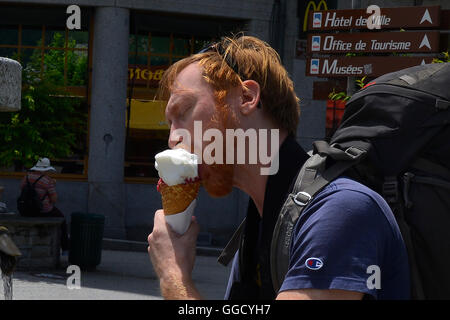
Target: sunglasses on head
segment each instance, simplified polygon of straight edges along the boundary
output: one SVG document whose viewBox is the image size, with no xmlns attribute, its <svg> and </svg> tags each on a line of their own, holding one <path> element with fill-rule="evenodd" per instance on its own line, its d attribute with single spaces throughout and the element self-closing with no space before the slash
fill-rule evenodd
<svg viewBox="0 0 450 320">
<path fill-rule="evenodd" d="M 204 48 L 198 52 L 198 54 L 208 52 L 213 52 L 213 51 L 217 52 L 230 68 L 239 76 L 242 81 L 249 80 L 249 79 L 240 73 L 239 70 L 237 63 L 235 62 L 229 54 L 226 54 L 226 48 L 221 44 L 223 43 L 211 43 L 213 44 L 209 44 Z M 261 101 L 259 101 L 258 104 L 257 108 L 261 108 Z"/>
</svg>

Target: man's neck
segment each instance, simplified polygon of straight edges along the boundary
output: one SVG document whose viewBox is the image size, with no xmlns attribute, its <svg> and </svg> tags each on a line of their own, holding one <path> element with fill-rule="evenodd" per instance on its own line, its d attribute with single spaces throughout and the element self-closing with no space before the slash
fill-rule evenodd
<svg viewBox="0 0 450 320">
<path fill-rule="evenodd" d="M 261 175 L 261 168 L 267 167 L 259 164 L 248 165 L 250 164 L 240 165 L 236 165 L 234 173 L 234 186 L 238 188 L 248 194 L 251 198 L 255 204 L 258 211 L 262 218 L 263 212 L 265 192 L 267 184 L 268 179 L 268 175 Z M 287 136 L 287 132 L 280 130 L 279 139 L 279 146 L 281 146 Z M 277 152 L 271 151 L 272 160 L 276 154 L 280 150 L 276 150 Z"/>
</svg>

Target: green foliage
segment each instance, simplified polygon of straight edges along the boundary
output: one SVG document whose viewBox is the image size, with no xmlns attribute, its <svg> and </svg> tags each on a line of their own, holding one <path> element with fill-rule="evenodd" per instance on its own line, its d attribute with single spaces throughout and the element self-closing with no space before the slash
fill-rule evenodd
<svg viewBox="0 0 450 320">
<path fill-rule="evenodd" d="M 44 70 L 40 71 L 41 59 L 41 52 L 37 49 L 33 54 L 29 63 L 23 68 L 22 97 L 21 111 L 14 113 L 0 113 L 0 134 L 3 138 L 3 142 L 0 146 L 0 167 L 8 167 L 14 164 L 18 167 L 31 167 L 39 157 L 58 158 L 64 158 L 73 155 L 85 135 L 87 119 L 87 113 L 80 107 L 81 99 L 68 97 L 64 88 L 64 50 L 50 50 L 44 57 Z M 69 85 L 84 85 L 87 65 L 87 59 L 83 56 L 79 56 L 72 51 L 68 51 L 67 62 L 67 77 Z M 58 47 L 64 47 L 64 39 L 61 34 L 55 33 L 51 46 Z M 73 40 L 69 45 L 75 47 Z"/>
<path fill-rule="evenodd" d="M 348 95 L 347 94 L 347 93 L 343 91 L 339 92 L 335 92 L 335 89 L 333 89 L 333 90 L 328 96 L 329 99 L 332 100 L 340 100 L 347 101 L 352 97 Z M 366 76 L 365 76 L 360 79 L 356 79 L 355 82 L 356 84 L 360 89 L 364 87 L 365 85 Z"/>
<path fill-rule="evenodd" d="M 342 100 L 346 101 L 350 99 L 351 97 L 346 94 L 347 93 L 343 91 L 339 92 L 335 92 L 334 88 L 333 90 L 334 91 L 330 93 L 328 97 L 330 100 L 334 100 L 334 101 L 338 100 Z"/>
<path fill-rule="evenodd" d="M 368 76 L 365 76 L 360 79 L 356 79 L 355 82 L 357 86 L 361 89 L 365 86 L 365 81 L 367 77 Z"/>
<path fill-rule="evenodd" d="M 438 58 L 434 58 L 432 62 L 433 63 L 445 63 L 450 62 L 449 56 L 449 52 L 448 51 L 446 52 L 442 52 L 440 57 Z"/>
</svg>

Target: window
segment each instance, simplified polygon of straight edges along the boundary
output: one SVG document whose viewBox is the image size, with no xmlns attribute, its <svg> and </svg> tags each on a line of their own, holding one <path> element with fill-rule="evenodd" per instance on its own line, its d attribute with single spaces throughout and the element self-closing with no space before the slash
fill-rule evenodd
<svg viewBox="0 0 450 320">
<path fill-rule="evenodd" d="M 20 112 L 8 113 L 0 113 L 0 135 L 5 136 L 5 143 L 0 146 L 0 171 L 4 173 L 11 172 L 24 172 L 36 163 L 38 156 L 51 158 L 52 166 L 61 174 L 87 175 L 87 133 L 88 111 L 87 93 L 88 83 L 88 66 L 89 34 L 87 30 L 74 31 L 43 25 L 0 25 L 0 56 L 14 59 L 20 62 L 23 68 L 22 97 L 22 108 Z"/>
<path fill-rule="evenodd" d="M 148 33 L 130 35 L 129 46 L 129 97 L 127 111 L 127 131 L 125 165 L 125 177 L 157 178 L 158 174 L 154 167 L 154 155 L 168 148 L 167 142 L 169 133 L 169 129 L 165 121 L 164 113 L 165 101 L 153 101 L 159 82 L 164 71 L 173 63 L 202 49 L 212 39 L 198 38 L 193 36 L 179 35 L 172 33 Z"/>
</svg>

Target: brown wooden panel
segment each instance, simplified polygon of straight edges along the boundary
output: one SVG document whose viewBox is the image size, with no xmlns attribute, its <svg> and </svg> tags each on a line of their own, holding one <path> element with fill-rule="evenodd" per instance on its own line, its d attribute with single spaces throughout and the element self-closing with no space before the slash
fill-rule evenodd
<svg viewBox="0 0 450 320">
<path fill-rule="evenodd" d="M 440 29 L 449 30 L 450 30 L 450 10 L 442 10 L 441 13 L 441 22 Z"/>
<path fill-rule="evenodd" d="M 328 95 L 334 90 L 336 92 L 346 91 L 347 87 L 347 79 L 345 78 L 343 79 L 330 79 L 327 81 L 314 81 L 313 84 L 313 100 L 326 100 L 328 99 Z"/>
<path fill-rule="evenodd" d="M 371 76 L 369 77 L 379 76 L 384 74 L 419 65 L 424 63 L 427 64 L 432 62 L 433 57 L 429 56 L 423 57 L 412 57 L 392 56 L 380 57 L 382 56 L 372 57 L 350 57 L 333 56 L 325 58 L 311 58 L 307 59 L 306 70 L 306 76 L 331 77 L 346 77 L 351 76 L 356 77 Z"/>
<path fill-rule="evenodd" d="M 429 6 L 427 7 L 407 7 L 381 8 L 380 23 L 381 21 L 381 29 L 419 28 L 425 29 L 438 27 L 440 24 L 440 6 Z M 338 10 L 318 11 L 310 12 L 308 30 L 311 31 L 334 30 L 367 29 L 367 18 L 373 14 L 366 13 L 366 9 L 348 9 L 344 10 Z"/>
<path fill-rule="evenodd" d="M 387 53 L 398 52 L 420 52 L 424 53 L 431 52 L 439 52 L 439 39 L 440 33 L 437 31 L 429 31 L 427 32 L 370 32 L 348 33 L 338 33 L 312 34 L 308 35 L 308 42 L 307 47 L 308 53 L 337 53 L 360 52 Z"/>
</svg>

